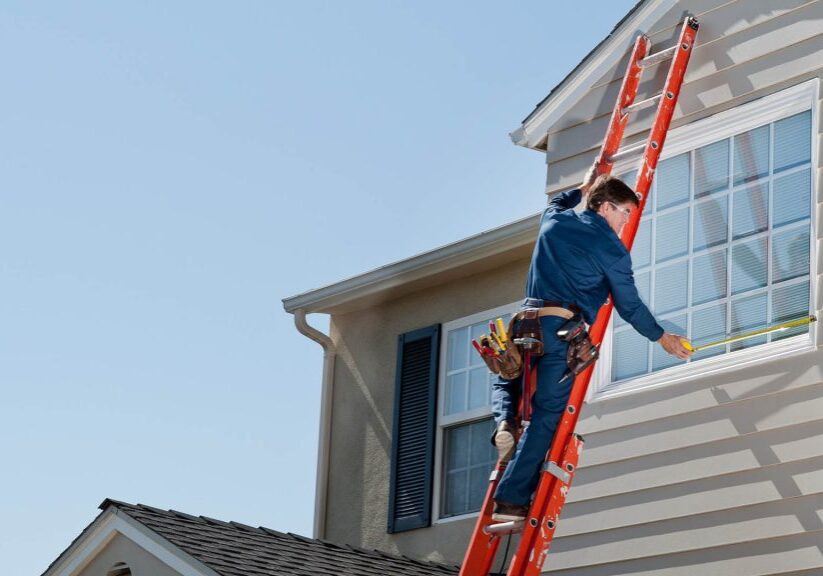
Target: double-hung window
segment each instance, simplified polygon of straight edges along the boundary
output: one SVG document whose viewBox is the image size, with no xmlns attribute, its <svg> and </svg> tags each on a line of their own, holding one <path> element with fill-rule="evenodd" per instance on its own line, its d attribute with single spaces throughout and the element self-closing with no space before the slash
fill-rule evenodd
<svg viewBox="0 0 823 576">
<path fill-rule="evenodd" d="M 812 282 L 814 215 L 813 207 L 814 112 L 817 96 L 816 80 L 670 132 L 632 250 L 635 279 L 641 297 L 667 331 L 687 335 L 697 345 L 718 341 L 729 335 L 755 330 L 809 315 L 813 309 Z M 810 345 L 812 336 L 807 326 L 754 338 L 698 352 L 687 363 L 666 354 L 658 344 L 649 342 L 615 314 L 598 374 L 600 393 L 652 384 L 678 375 L 677 365 L 689 364 L 688 373 L 694 374 L 699 365 L 714 369 L 726 361 L 762 357 L 777 350 Z M 627 182 L 634 183 L 635 171 L 622 172 Z"/>
<path fill-rule="evenodd" d="M 444 519 L 476 512 L 480 509 L 488 484 L 489 475 L 497 460 L 497 453 L 490 441 L 494 426 L 491 414 L 491 384 L 495 378 L 471 344 L 471 339 L 478 339 L 481 334 L 489 334 L 489 322 L 502 317 L 507 326 L 517 304 L 511 304 L 444 324 L 441 345 L 437 429 L 434 503 L 436 519 Z"/>
</svg>

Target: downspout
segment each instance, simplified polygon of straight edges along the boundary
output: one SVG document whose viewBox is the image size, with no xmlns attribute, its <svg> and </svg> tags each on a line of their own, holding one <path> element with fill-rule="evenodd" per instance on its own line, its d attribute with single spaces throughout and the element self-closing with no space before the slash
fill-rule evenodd
<svg viewBox="0 0 823 576">
<path fill-rule="evenodd" d="M 313 531 L 313 537 L 320 539 L 325 538 L 329 458 L 331 435 L 331 410 L 334 366 L 336 350 L 330 337 L 309 325 L 306 320 L 306 313 L 304 309 L 298 309 L 293 312 L 295 324 L 299 332 L 322 346 L 324 354 L 321 394 L 321 404 L 317 462 L 316 486 Z"/>
</svg>

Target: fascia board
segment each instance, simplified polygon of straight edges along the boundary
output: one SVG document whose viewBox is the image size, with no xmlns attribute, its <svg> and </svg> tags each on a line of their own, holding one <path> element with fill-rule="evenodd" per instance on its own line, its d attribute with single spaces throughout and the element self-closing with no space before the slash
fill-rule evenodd
<svg viewBox="0 0 823 576">
<path fill-rule="evenodd" d="M 329 312 L 334 308 L 355 299 L 372 296 L 399 286 L 524 246 L 533 242 L 537 232 L 539 213 L 514 222 L 422 254 L 378 268 L 372 271 L 320 288 L 287 298 L 282 300 L 285 311 L 291 313 L 301 308 L 306 312 Z"/>
<path fill-rule="evenodd" d="M 87 528 L 81 536 L 43 576 L 74 576 L 89 564 L 106 545 L 119 533 L 183 576 L 219 576 L 219 574 L 165 539 L 161 537 L 123 512 L 115 509 L 109 509 Z"/>
<path fill-rule="evenodd" d="M 558 87 L 554 93 L 517 128 L 509 134 L 515 144 L 534 149 L 544 140 L 549 129 L 579 101 L 609 69 L 622 59 L 641 31 L 646 31 L 673 7 L 677 4 L 677 0 L 650 0 L 625 22 L 600 46 L 583 62 L 579 71 L 568 78 Z"/>
</svg>

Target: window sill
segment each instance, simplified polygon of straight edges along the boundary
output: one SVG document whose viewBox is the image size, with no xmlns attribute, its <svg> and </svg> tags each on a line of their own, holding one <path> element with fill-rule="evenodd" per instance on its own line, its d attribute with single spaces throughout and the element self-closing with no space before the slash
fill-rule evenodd
<svg viewBox="0 0 823 576">
<path fill-rule="evenodd" d="M 728 373 L 751 364 L 766 362 L 788 355 L 792 355 L 812 350 L 815 346 L 811 334 L 803 334 L 775 342 L 741 350 L 702 360 L 692 364 L 685 364 L 669 368 L 649 375 L 614 383 L 603 389 L 597 386 L 586 402 L 591 403 L 675 383 L 704 377 L 720 373 Z M 600 373 L 599 383 L 605 380 Z"/>
</svg>

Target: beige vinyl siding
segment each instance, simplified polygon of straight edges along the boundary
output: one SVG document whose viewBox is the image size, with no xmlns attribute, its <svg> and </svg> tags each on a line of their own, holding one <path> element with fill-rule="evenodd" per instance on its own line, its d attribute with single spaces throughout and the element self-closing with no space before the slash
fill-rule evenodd
<svg viewBox="0 0 823 576">
<path fill-rule="evenodd" d="M 728 547 L 725 559 L 741 567 L 769 541 L 815 533 L 823 539 L 823 381 L 819 352 L 812 351 L 763 365 L 599 402 L 584 408 L 578 428 L 586 440 L 577 474 L 547 564 L 550 573 L 608 565 L 614 574 L 647 574 L 648 558 L 655 558 L 654 569 L 681 563 L 684 570 L 702 568 L 704 556 L 721 547 Z M 725 574 L 781 574 L 773 571 L 721 572 Z M 675 555 L 691 552 L 692 564 Z M 823 566 L 823 553 L 818 552 L 817 563 L 809 566 Z M 603 427 L 603 421 L 612 422 L 613 428 Z M 684 395 L 693 401 L 679 402 Z"/>
<path fill-rule="evenodd" d="M 709 12 L 696 12 L 701 25 L 671 128 L 683 125 L 717 112 L 734 107 L 810 78 L 823 76 L 823 4 L 819 2 L 782 2 L 780 8 L 762 7 L 764 3 L 740 0 L 724 4 Z M 547 193 L 575 186 L 599 149 L 621 84 L 625 58 L 619 65 L 620 73 L 609 74 L 575 105 L 572 112 L 563 120 L 570 123 L 550 129 L 547 145 Z M 662 87 L 667 68 L 666 62 L 646 71 L 640 86 L 638 100 L 658 93 Z M 648 109 L 633 116 L 626 133 L 626 142 L 643 139 L 654 117 L 654 109 Z M 672 45 L 676 28 L 668 27 L 660 32 L 651 34 L 653 53 Z M 695 10 L 693 6 L 680 3 L 679 15 L 684 9 Z"/>
<path fill-rule="evenodd" d="M 725 576 L 809 575 L 823 572 L 823 353 L 816 349 L 753 362 L 736 368 L 592 402 L 584 407 L 577 430 L 586 440 L 577 474 L 545 567 L 548 573 L 579 576 L 721 574 Z M 823 75 L 823 2 L 791 1 L 772 3 L 739 0 L 733 2 L 701 1 L 679 4 L 652 30 L 653 53 L 671 45 L 685 10 L 695 13 L 702 24 L 673 125 L 678 127 Z M 574 112 L 552 128 L 547 139 L 548 192 L 574 186 L 598 150 L 620 85 L 625 59 L 574 106 Z M 817 248 L 812 276 L 816 291 L 815 309 L 821 309 L 821 290 L 823 185 L 818 155 L 813 154 L 813 184 L 817 189 Z M 666 65 L 641 84 L 642 98 L 660 90 Z M 644 138 L 653 115 L 650 110 L 629 127 L 634 140 Z M 821 102 L 817 103 L 816 141 L 820 147 Z M 823 333 L 820 324 L 813 328 L 819 341 Z"/>
</svg>

